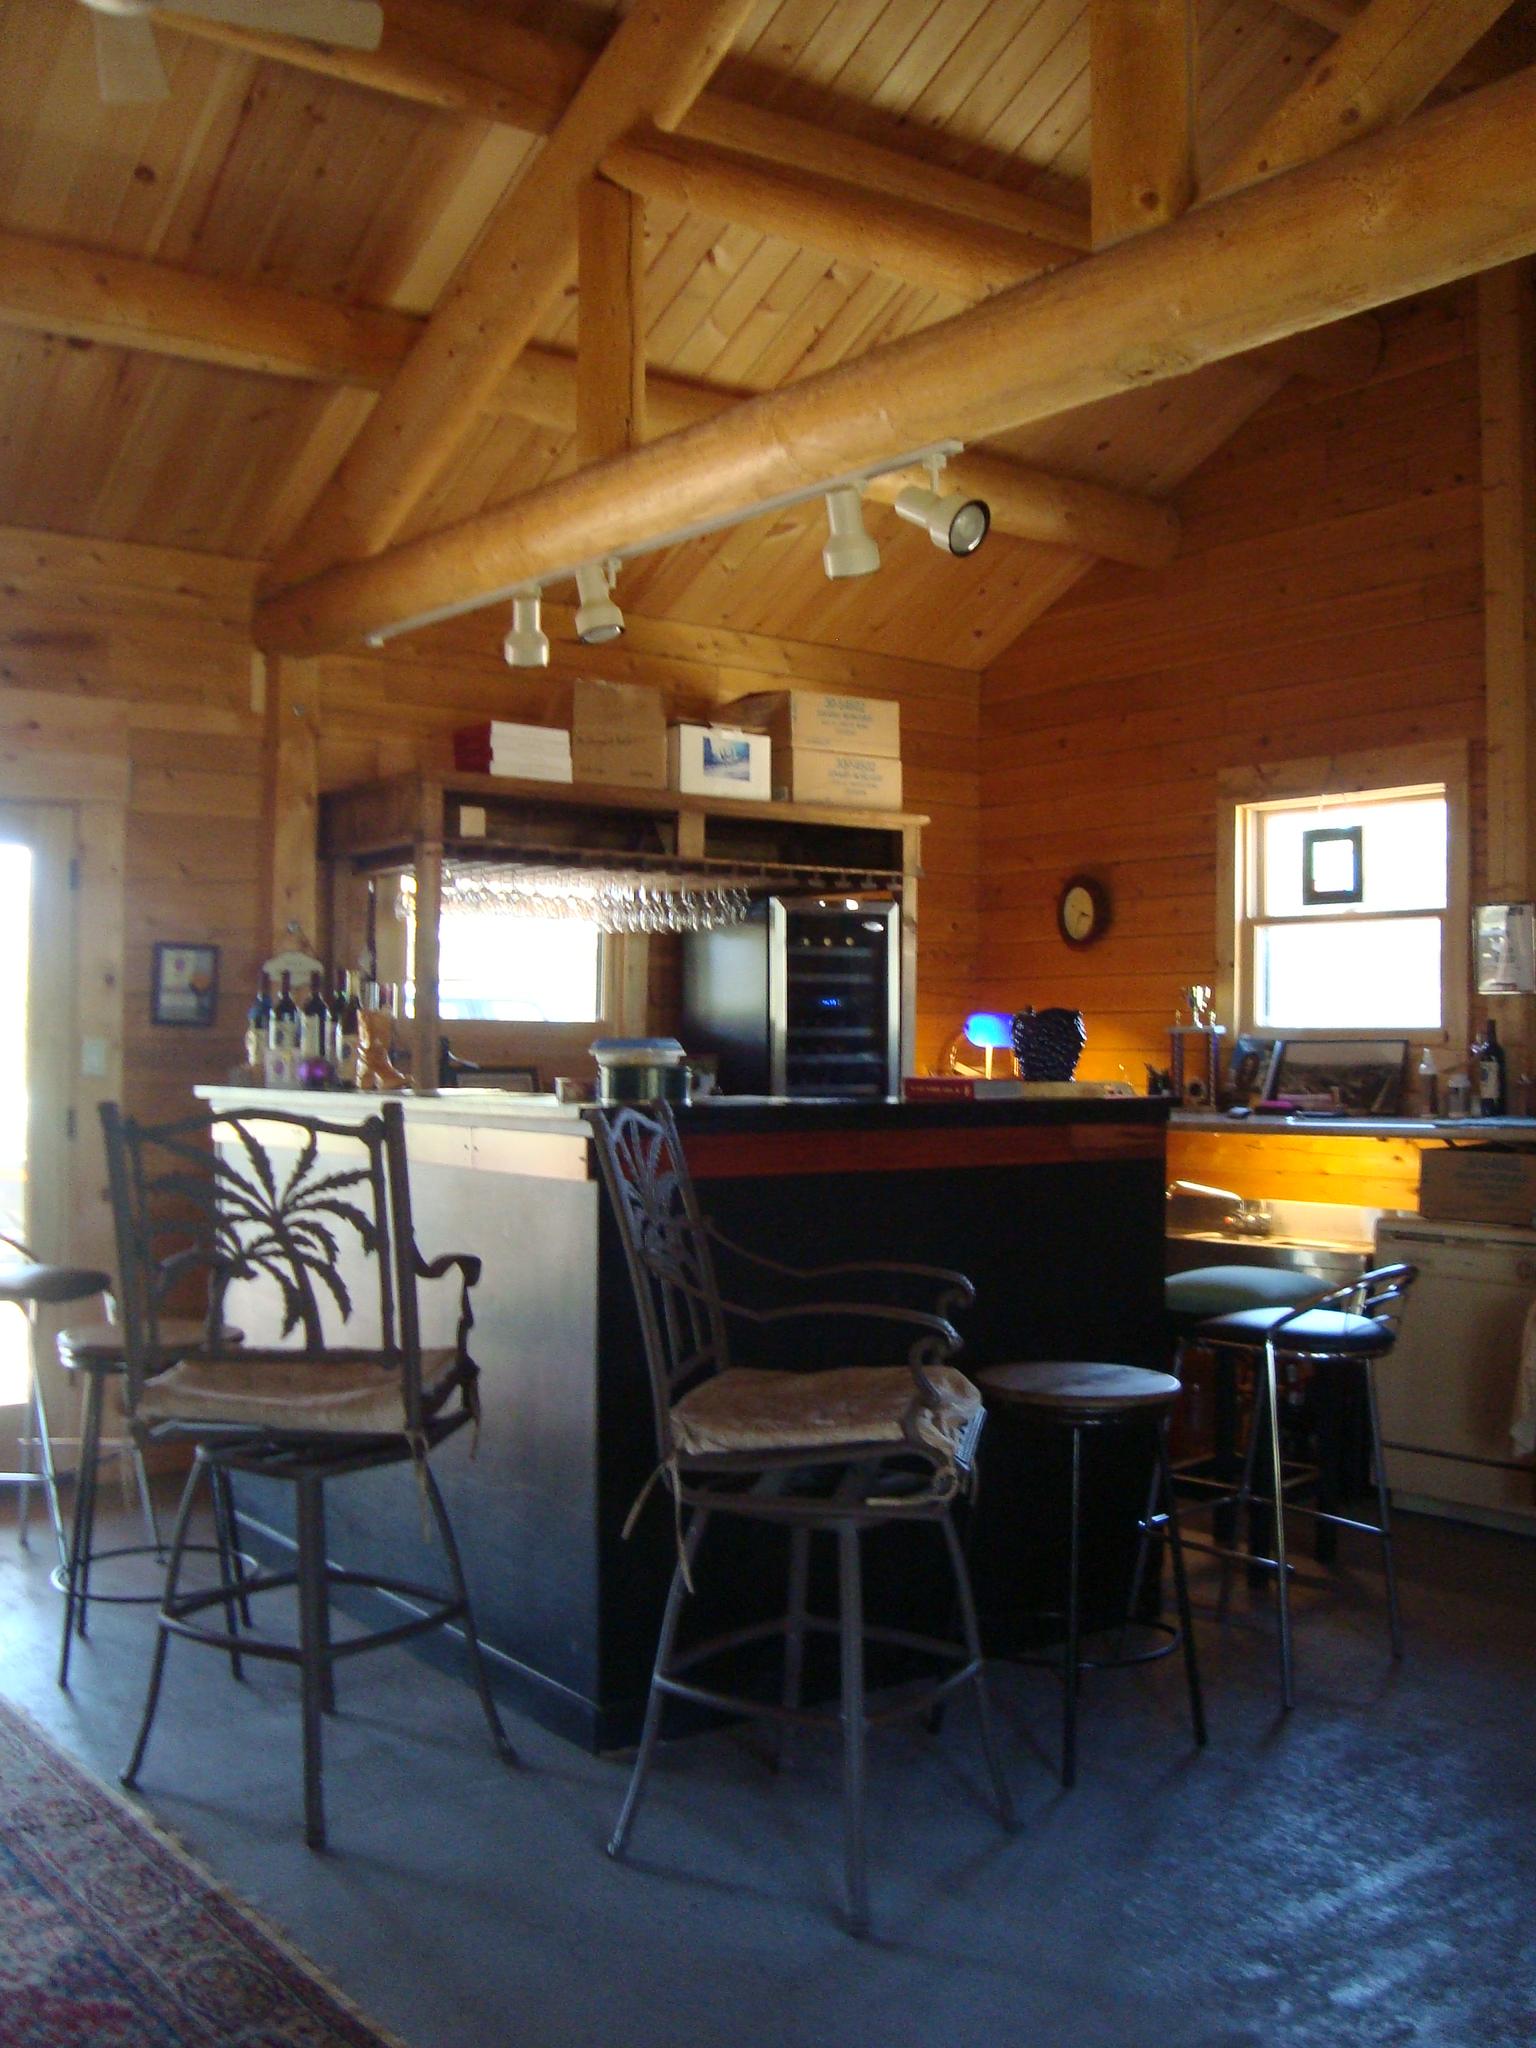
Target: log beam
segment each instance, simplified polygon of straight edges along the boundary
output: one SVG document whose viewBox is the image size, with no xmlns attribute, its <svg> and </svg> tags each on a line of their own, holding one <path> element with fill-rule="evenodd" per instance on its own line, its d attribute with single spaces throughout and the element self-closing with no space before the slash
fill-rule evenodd
<svg viewBox="0 0 1536 2048">
<path fill-rule="evenodd" d="M 1500 20 L 1447 76 L 1446 83 L 1460 91 L 1496 81 L 1536 61 L 1536 30 L 1522 21 Z M 1280 4 L 1289 12 L 1339 37 L 1346 33 L 1370 4 L 1371 0 L 1280 0 Z"/>
<path fill-rule="evenodd" d="M 1179 217 L 1188 207 L 1195 191 L 1195 133 L 1194 21 L 1191 0 L 1090 0 L 1090 61 L 1093 243 L 1097 249 Z"/>
<path fill-rule="evenodd" d="M 604 179 L 592 179 L 584 187 L 579 197 L 578 326 L 575 424 L 576 460 L 585 463 L 616 455 L 639 445 L 645 438 L 646 377 L 641 299 L 644 225 L 641 201 Z"/>
<path fill-rule="evenodd" d="M 204 278 L 165 266 L 0 231 L 0 324 L 305 381 L 383 389 L 425 324 L 419 317 L 379 309 L 345 308 L 259 284 Z M 999 458 L 967 456 L 964 487 L 988 498 L 998 530 L 1032 541 L 1058 541 L 1137 566 L 1168 560 L 1178 524 L 1171 509 L 1141 495 L 1053 474 Z M 577 367 L 570 354 L 532 345 L 524 350 L 492 397 L 492 408 L 568 434 L 578 431 Z M 717 416 L 742 400 L 741 392 L 654 374 L 646 380 L 646 434 L 670 433 Z M 1350 322 L 1297 341 L 1327 344 L 1341 333 L 1340 360 L 1357 361 L 1355 336 L 1362 329 L 1375 346 L 1371 323 Z"/>
<path fill-rule="evenodd" d="M 1510 0 L 1373 0 L 1332 46 L 1314 62 L 1301 82 L 1206 184 L 1203 196 L 1217 196 L 1298 165 L 1402 120 L 1412 114 L 1507 8 Z"/>
<path fill-rule="evenodd" d="M 555 131 L 507 193 L 445 291 L 418 341 L 282 558 L 277 580 L 301 578 L 334 561 L 365 557 L 390 544 L 443 471 L 575 268 L 577 194 L 617 139 L 644 119 L 665 130 L 675 124 L 724 55 L 753 0 L 653 0 L 624 17 L 586 76 Z"/>
<path fill-rule="evenodd" d="M 898 279 L 916 282 L 973 300 L 1076 258 L 1076 249 L 976 220 L 963 221 L 935 207 L 864 190 L 840 178 L 780 166 L 683 137 L 651 135 L 623 140 L 602 159 L 603 175 L 644 198 L 672 204 L 687 212 L 739 224 L 792 243 L 847 257 Z"/>
<path fill-rule="evenodd" d="M 1536 127 L 1536 71 L 1426 113 L 1337 155 L 1276 177 L 819 375 L 742 404 L 724 417 L 663 438 L 617 461 L 593 465 L 459 525 L 266 597 L 258 609 L 258 641 L 280 651 L 319 651 L 487 602 L 516 586 L 600 554 L 640 548 L 699 520 L 742 515 L 777 494 L 804 489 L 863 462 L 952 436 L 971 443 L 1328 323 L 1343 309 L 1389 302 L 1536 252 L 1536 182 L 1530 174 L 1529 137 Z"/>
</svg>

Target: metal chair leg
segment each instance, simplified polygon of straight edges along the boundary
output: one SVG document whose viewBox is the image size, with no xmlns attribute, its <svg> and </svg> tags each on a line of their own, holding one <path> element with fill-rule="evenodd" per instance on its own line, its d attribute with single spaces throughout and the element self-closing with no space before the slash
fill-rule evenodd
<svg viewBox="0 0 1536 2048">
<path fill-rule="evenodd" d="M 442 1541 L 456 1603 L 460 1611 L 466 1648 L 472 1676 L 496 1753 L 506 1762 L 516 1765 L 519 1761 L 516 1750 L 507 1736 L 490 1688 L 483 1655 L 477 1633 L 457 1542 L 440 1490 L 428 1464 L 424 1461 L 421 1468 L 428 1497 Z"/>
<path fill-rule="evenodd" d="M 1166 1519 L 1171 1564 L 1194 1734 L 1197 1746 L 1204 1747 L 1207 1741 L 1207 1732 L 1187 1582 L 1184 1554 L 1172 1473 L 1167 1452 L 1167 1421 L 1165 1417 L 1157 1428 L 1157 1473 L 1160 1480 Z"/>
<path fill-rule="evenodd" d="M 838 1526 L 839 1570 L 839 1622 L 845 1816 L 845 1880 L 849 1931 L 856 1935 L 867 1934 L 869 1927 L 866 1851 L 867 1714 L 866 1710 L 860 1530 L 856 1523 L 846 1522 Z"/>
<path fill-rule="evenodd" d="M 670 1660 L 695 1559 L 710 1518 L 708 1510 L 695 1509 L 684 1539 L 682 1554 L 674 1571 L 663 1618 L 642 1732 L 624 1802 L 607 1846 L 607 1853 L 616 1859 L 623 1857 L 654 1758 L 660 1730 L 664 1694 L 660 1681 L 669 1674 Z"/>
<path fill-rule="evenodd" d="M 319 1850 L 326 1846 L 323 1800 L 323 1719 L 329 1693 L 329 1642 L 322 1482 L 317 1475 L 304 1474 L 296 1482 L 296 1525 L 300 1636 L 305 1836 L 308 1847 Z"/>
<path fill-rule="evenodd" d="M 28 1316 L 30 1404 L 33 1413 L 40 1470 L 37 1480 L 45 1492 L 61 1569 L 68 1570 L 68 1551 L 41 1377 L 36 1358 L 36 1332 L 34 1319 Z M 18 1539 L 24 1548 L 28 1546 L 28 1530 L 31 1484 L 22 1483 L 18 1510 Z M 31 1463 L 31 1443 L 28 1445 L 28 1470 Z"/>
<path fill-rule="evenodd" d="M 136 1742 L 130 1760 L 121 1775 L 121 1783 L 130 1787 L 135 1784 L 141 1767 L 158 1702 L 169 1636 L 166 1619 L 173 1615 L 179 1586 L 179 1577 L 196 1494 L 207 1467 L 206 1454 L 199 1448 L 184 1488 L 171 1538 L 165 1586 L 145 1704 Z"/>
<path fill-rule="evenodd" d="M 1067 1636 L 1063 1674 L 1064 1701 L 1063 1713 L 1062 1782 L 1064 1787 L 1071 1788 L 1076 1780 L 1078 1698 L 1080 1679 L 1080 1626 L 1081 1464 L 1082 1430 L 1075 1423 L 1071 1429 L 1071 1491 L 1067 1607 Z"/>
<path fill-rule="evenodd" d="M 243 1660 L 238 1644 L 239 1627 L 251 1627 L 249 1600 L 245 1589 L 243 1564 L 235 1531 L 231 1486 L 228 1472 L 216 1463 L 210 1469 L 211 1509 L 221 1588 L 225 1596 L 222 1602 L 230 1645 L 229 1653 L 232 1676 L 238 1681 L 243 1678 Z"/>
<path fill-rule="evenodd" d="M 1267 1342 L 1265 1348 L 1264 1399 L 1266 1403 L 1273 1500 L 1273 1557 L 1278 1585 L 1279 1636 L 1283 1707 L 1288 1711 L 1294 1706 L 1294 1691 L 1289 1572 L 1287 1557 L 1283 1471 L 1279 1420 L 1277 1363 L 1273 1342 Z"/>
<path fill-rule="evenodd" d="M 784 1640 L 785 1644 L 781 1702 L 787 1709 L 798 1709 L 802 1702 L 805 1630 L 806 1624 L 810 1530 L 803 1525 L 792 1525 L 790 1531 L 790 1551 Z M 794 1730 L 787 1721 L 776 1724 L 774 1767 L 781 1770 L 788 1759 L 793 1745 Z"/>
<path fill-rule="evenodd" d="M 102 1405 L 102 1377 L 94 1372 L 87 1375 L 70 1546 L 65 1575 L 65 1609 L 57 1684 L 67 1689 L 73 1636 L 77 1633 L 84 1640 L 87 1630 L 88 1579 L 94 1527 L 94 1511 Z"/>
<path fill-rule="evenodd" d="M 1366 1378 L 1371 1438 L 1371 1454 L 1376 1485 L 1391 1643 L 1393 1657 L 1400 1660 L 1404 1653 L 1403 1637 L 1395 1559 L 1395 1547 L 1391 1524 L 1390 1489 L 1387 1482 L 1382 1444 L 1374 1361 L 1366 1359 Z"/>
<path fill-rule="evenodd" d="M 951 1563 L 963 1635 L 968 1657 L 976 1667 L 974 1680 L 983 1754 L 992 1783 L 1000 1818 L 1006 1831 L 1012 1832 L 1017 1824 L 1015 1809 L 1003 1769 L 994 1727 L 975 1604 L 964 1554 L 949 1511 L 944 1512 L 940 1524 Z"/>
</svg>

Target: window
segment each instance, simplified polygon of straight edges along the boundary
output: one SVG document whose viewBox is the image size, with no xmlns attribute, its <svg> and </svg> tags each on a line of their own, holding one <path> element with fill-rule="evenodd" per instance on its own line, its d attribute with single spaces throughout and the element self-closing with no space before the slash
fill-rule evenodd
<svg viewBox="0 0 1536 2048">
<path fill-rule="evenodd" d="M 1310 772 L 1320 782 L 1329 766 L 1331 787 L 1305 789 L 1306 768 L 1227 780 L 1266 794 L 1232 794 L 1229 812 L 1234 869 L 1230 896 L 1232 1013 L 1237 1030 L 1280 1037 L 1386 1034 L 1442 1043 L 1465 1035 L 1465 772 L 1377 786 L 1349 783 L 1346 763 L 1318 764 Z M 1404 766 L 1422 766 L 1424 750 L 1405 751 Z M 1391 769 L 1391 755 L 1370 764 Z"/>
<path fill-rule="evenodd" d="M 568 917 L 529 917 L 445 902 L 439 920 L 439 1016 L 444 1023 L 469 1020 L 593 1024 L 603 1017 L 604 938 L 595 924 Z M 414 881 L 409 875 L 401 878 L 399 902 L 405 927 L 405 959 L 414 958 Z M 414 986 L 406 981 L 405 1008 L 414 1013 Z"/>
</svg>

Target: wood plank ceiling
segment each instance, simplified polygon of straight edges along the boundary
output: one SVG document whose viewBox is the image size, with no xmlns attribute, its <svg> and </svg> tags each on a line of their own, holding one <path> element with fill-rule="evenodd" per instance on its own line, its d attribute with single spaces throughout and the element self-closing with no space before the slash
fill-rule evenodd
<svg viewBox="0 0 1536 2048">
<path fill-rule="evenodd" d="M 172 93 L 158 105 L 104 108 L 97 98 L 89 16 L 76 0 L 0 0 L 0 230 L 129 257 L 222 283 L 262 285 L 330 304 L 425 315 L 537 142 L 519 126 L 424 106 L 160 26 Z M 0 523 L 268 560 L 291 538 L 373 404 L 370 391 L 116 346 L 35 317 L 20 326 L 0 303 Z M 710 90 L 1052 204 L 1087 231 L 1089 154 L 1088 11 L 1082 0 L 759 0 Z M 1092 556 L 998 532 L 972 561 L 950 561 L 878 504 L 868 520 L 887 558 L 885 574 L 832 586 L 821 575 L 817 508 L 798 509 L 648 557 L 626 568 L 619 595 L 636 615 L 984 668 L 1085 569 Z M 857 250 L 804 247 L 652 197 L 645 205 L 645 351 L 649 372 L 744 394 L 770 390 L 959 312 L 964 298 L 859 261 Z M 1163 498 L 1277 388 L 1282 372 L 1241 358 L 1002 437 L 986 451 L 1063 474 Z M 1352 1 L 1200 0 L 1198 158 L 1223 164 L 1329 43 Z M 465 518 L 567 470 L 575 460 L 570 430 L 495 410 L 411 517 L 407 535 Z M 601 48 L 613 15 L 549 0 L 512 9 L 483 7 L 578 53 Z M 538 346 L 572 352 L 578 324 L 574 286 L 538 326 Z M 384 0 L 387 19 L 409 18 L 413 0 Z M 488 643 L 502 632 L 500 609 L 485 619 Z"/>
</svg>

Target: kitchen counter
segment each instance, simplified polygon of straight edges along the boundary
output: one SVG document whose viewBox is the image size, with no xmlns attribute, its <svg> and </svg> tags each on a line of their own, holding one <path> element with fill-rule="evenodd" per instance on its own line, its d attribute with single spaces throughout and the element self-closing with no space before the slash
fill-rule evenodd
<svg viewBox="0 0 1536 2048">
<path fill-rule="evenodd" d="M 1170 1130 L 1250 1136 L 1285 1135 L 1397 1138 L 1536 1145 L 1536 1118 L 1461 1118 L 1349 1117 L 1318 1114 L 1232 1116 L 1228 1113 L 1174 1110 L 1169 1117 Z"/>
</svg>

